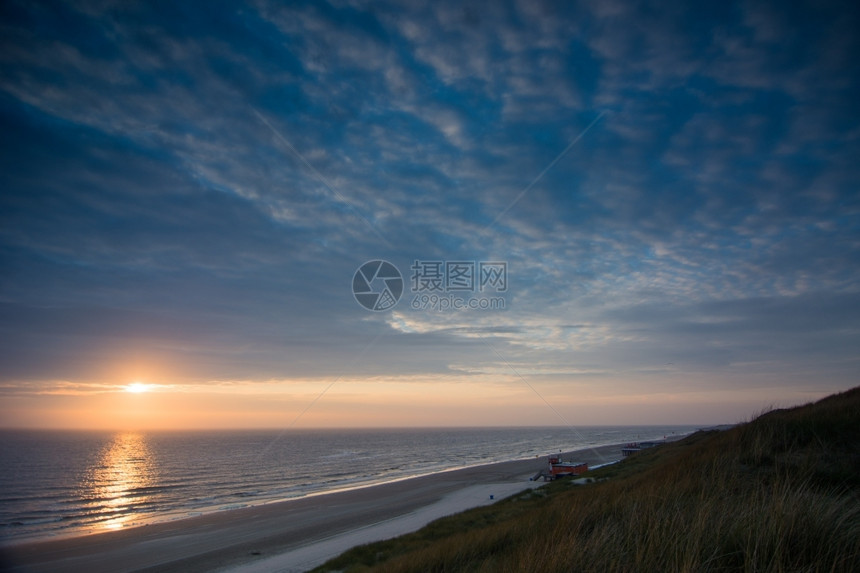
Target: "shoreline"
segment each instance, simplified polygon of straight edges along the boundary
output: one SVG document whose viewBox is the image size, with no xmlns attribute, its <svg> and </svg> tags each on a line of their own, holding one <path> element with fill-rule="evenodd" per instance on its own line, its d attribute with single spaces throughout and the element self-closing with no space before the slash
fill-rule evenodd
<svg viewBox="0 0 860 573">
<path fill-rule="evenodd" d="M 338 486 L 331 489 L 324 489 L 302 493 L 240 503 L 218 503 L 208 507 L 196 508 L 192 510 L 173 510 L 158 514 L 144 514 L 135 516 L 120 526 L 113 528 L 99 527 L 92 524 L 40 535 L 36 534 L 7 538 L 0 537 L 0 552 L 7 548 L 38 543 L 75 539 L 120 531 L 127 531 L 137 528 L 170 523 L 244 509 L 253 508 L 347 491 L 352 491 L 436 475 L 504 463 L 535 461 L 546 458 L 547 453 L 533 458 L 519 458 L 496 461 L 480 462 L 391 478 L 373 479 L 355 484 Z M 618 445 L 611 443 L 578 448 L 563 454 L 568 455 Z"/>
<path fill-rule="evenodd" d="M 19 543 L 0 547 L 0 564 L 5 571 L 85 571 L 92 573 L 122 570 L 185 571 L 192 572 L 234 568 L 279 555 L 329 539 L 418 512 L 472 486 L 498 484 L 521 484 L 519 491 L 535 485 L 528 479 L 545 466 L 545 456 L 451 469 L 422 476 L 334 491 L 311 494 L 302 497 L 132 527 L 121 530 Z M 621 458 L 620 443 L 564 453 L 593 465 Z M 451 514 L 467 509 L 455 505 Z"/>
</svg>

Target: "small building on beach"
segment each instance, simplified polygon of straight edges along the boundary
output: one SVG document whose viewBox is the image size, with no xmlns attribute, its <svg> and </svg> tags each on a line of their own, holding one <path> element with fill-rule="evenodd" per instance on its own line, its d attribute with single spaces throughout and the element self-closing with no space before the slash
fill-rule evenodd
<svg viewBox="0 0 860 573">
<path fill-rule="evenodd" d="M 642 450 L 666 443 L 666 440 L 659 440 L 657 441 L 646 441 L 628 444 L 621 450 L 624 457 L 629 456 Z"/>
<path fill-rule="evenodd" d="M 552 479 L 574 475 L 579 475 L 588 471 L 588 464 L 584 462 L 564 461 L 558 456 L 550 456 L 549 461 L 549 475 Z"/>
</svg>

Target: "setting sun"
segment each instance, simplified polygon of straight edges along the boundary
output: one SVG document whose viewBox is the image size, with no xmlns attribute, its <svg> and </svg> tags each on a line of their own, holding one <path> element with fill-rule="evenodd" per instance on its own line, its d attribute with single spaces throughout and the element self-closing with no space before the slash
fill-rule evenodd
<svg viewBox="0 0 860 573">
<path fill-rule="evenodd" d="M 146 384 L 137 382 L 129 384 L 125 387 L 125 391 L 131 393 L 141 393 L 149 391 L 151 389 L 151 385 Z"/>
</svg>

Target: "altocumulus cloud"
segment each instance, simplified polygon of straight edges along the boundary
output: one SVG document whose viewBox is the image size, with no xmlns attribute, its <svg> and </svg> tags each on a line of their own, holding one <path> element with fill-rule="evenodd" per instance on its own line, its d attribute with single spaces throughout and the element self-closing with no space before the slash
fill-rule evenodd
<svg viewBox="0 0 860 573">
<path fill-rule="evenodd" d="M 852 385 L 857 378 L 860 247 L 858 73 L 858 10 L 852 3 L 798 4 L 735 2 L 709 7 L 679 3 L 604 2 L 564 7 L 526 3 L 259 2 L 195 7 L 178 3 L 4 2 L 0 19 L 2 170 L 0 378 L 17 393 L 52 380 L 97 380 L 107 376 L 100 366 L 124 356 L 144 355 L 164 363 L 177 380 L 254 380 L 339 376 L 349 366 L 352 376 L 479 376 L 514 369 L 560 389 L 587 381 L 609 392 L 679 392 L 755 386 L 824 392 Z M 504 312 L 430 312 L 411 309 L 406 298 L 391 314 L 370 315 L 353 301 L 348 285 L 357 266 L 375 257 L 393 261 L 406 276 L 414 259 L 507 261 L 511 280 Z"/>
</svg>

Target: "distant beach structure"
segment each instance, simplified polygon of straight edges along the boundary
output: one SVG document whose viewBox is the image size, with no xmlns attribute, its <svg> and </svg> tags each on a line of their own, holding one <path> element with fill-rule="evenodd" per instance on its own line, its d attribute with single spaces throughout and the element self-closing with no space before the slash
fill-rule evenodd
<svg viewBox="0 0 860 573">
<path fill-rule="evenodd" d="M 622 455 L 626 457 L 636 453 L 643 449 L 647 449 L 653 447 L 666 443 L 665 439 L 662 440 L 652 441 L 632 442 L 628 444 L 622 450 Z"/>
</svg>

